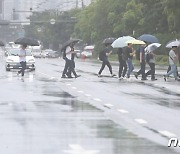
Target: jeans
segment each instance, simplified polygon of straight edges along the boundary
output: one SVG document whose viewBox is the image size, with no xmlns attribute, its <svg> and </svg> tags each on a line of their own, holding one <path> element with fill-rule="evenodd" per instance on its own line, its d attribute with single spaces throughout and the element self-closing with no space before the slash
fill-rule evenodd
<svg viewBox="0 0 180 154">
<path fill-rule="evenodd" d="M 105 67 L 107 65 L 111 74 L 114 74 L 112 72 L 112 68 L 110 63 L 108 62 L 110 61 L 103 61 L 101 68 L 98 74 L 101 74 Z"/>
<path fill-rule="evenodd" d="M 176 80 L 177 78 L 177 66 L 175 64 L 171 64 L 173 65 L 170 65 L 171 69 L 165 76 L 165 77 L 169 77 L 172 73 L 174 77 Z"/>
<path fill-rule="evenodd" d="M 18 71 L 18 74 L 22 73 L 20 74 L 23 76 L 24 76 L 24 72 L 26 68 L 26 62 L 22 61 L 21 63 L 20 61 L 21 67 L 22 67 L 20 71 Z"/>
<path fill-rule="evenodd" d="M 132 64 L 132 59 L 128 58 L 127 62 L 128 66 L 128 69 L 127 76 L 129 79 L 130 75 L 134 69 L 133 62 Z"/>
</svg>

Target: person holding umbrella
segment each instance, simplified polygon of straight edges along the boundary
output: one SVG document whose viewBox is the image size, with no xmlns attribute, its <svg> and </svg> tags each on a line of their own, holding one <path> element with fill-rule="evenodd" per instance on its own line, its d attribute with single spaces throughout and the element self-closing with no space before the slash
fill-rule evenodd
<svg viewBox="0 0 180 154">
<path fill-rule="evenodd" d="M 112 68 L 112 67 L 108 59 L 108 57 L 112 52 L 112 51 L 110 47 L 111 44 L 107 43 L 106 45 L 105 43 L 105 49 L 102 50 L 99 55 L 99 59 L 102 61 L 102 65 L 98 73 L 98 77 L 101 77 L 101 74 L 105 67 L 107 64 L 107 66 L 109 69 L 111 76 L 114 77 L 115 75 L 114 73 L 113 75 Z"/>
<path fill-rule="evenodd" d="M 21 76 L 24 76 L 24 72 L 26 68 L 26 49 L 27 45 L 26 44 L 22 44 L 24 45 L 21 45 L 21 47 L 19 55 L 19 59 L 21 66 L 20 72 L 19 70 L 17 75 L 21 74 Z"/>
<path fill-rule="evenodd" d="M 146 73 L 146 77 L 149 75 L 151 75 L 151 80 L 153 81 L 157 80 L 155 77 L 155 56 L 154 51 L 162 45 L 158 43 L 153 43 L 149 45 L 145 48 L 146 54 L 146 61 L 150 67 L 150 70 Z"/>
<path fill-rule="evenodd" d="M 178 59 L 176 55 L 177 46 L 172 46 L 172 47 L 169 53 L 169 64 L 171 68 L 171 69 L 167 74 L 163 75 L 165 81 L 167 81 L 167 77 L 169 77 L 172 73 L 173 75 L 176 81 L 177 79 L 178 81 L 177 72 L 177 68 L 176 64 L 178 60 Z"/>
</svg>

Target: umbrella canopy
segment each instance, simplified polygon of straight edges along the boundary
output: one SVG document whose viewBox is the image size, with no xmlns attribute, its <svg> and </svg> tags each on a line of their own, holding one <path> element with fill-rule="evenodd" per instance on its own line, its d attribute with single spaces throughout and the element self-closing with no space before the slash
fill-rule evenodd
<svg viewBox="0 0 180 154">
<path fill-rule="evenodd" d="M 102 43 L 105 44 L 112 44 L 115 40 L 116 39 L 111 37 L 109 38 L 104 39 Z"/>
<path fill-rule="evenodd" d="M 161 44 L 157 43 L 153 43 L 149 45 L 145 48 L 145 51 L 150 52 L 154 51 L 155 50 L 161 46 Z"/>
<path fill-rule="evenodd" d="M 159 43 L 159 41 L 155 36 L 148 34 L 145 34 L 141 35 L 138 39 L 142 41 L 144 41 L 150 43 Z"/>
<path fill-rule="evenodd" d="M 176 47 L 180 46 L 180 40 L 172 40 L 174 41 L 169 41 L 171 42 L 167 43 L 166 48 L 172 48 L 174 46 L 178 46 Z"/>
<path fill-rule="evenodd" d="M 130 36 L 122 36 L 124 37 L 120 37 L 113 42 L 111 46 L 114 48 L 122 48 L 128 45 L 127 44 L 126 42 L 131 40 L 136 39 Z"/>
<path fill-rule="evenodd" d="M 0 42 L 0 46 L 4 46 L 4 44 L 1 40 Z"/>
<path fill-rule="evenodd" d="M 129 44 L 130 43 L 136 45 L 145 45 L 146 43 L 140 40 L 134 39 L 132 40 L 130 40 L 125 43 Z"/>
<path fill-rule="evenodd" d="M 75 44 L 81 40 L 77 39 L 72 39 L 70 40 L 69 40 L 62 45 L 61 51 L 65 50 L 66 47 L 73 43 L 74 44 Z"/>
<path fill-rule="evenodd" d="M 18 39 L 13 43 L 17 44 L 26 45 L 35 46 L 39 46 L 39 42 L 37 40 L 29 38 L 23 37 Z"/>
</svg>

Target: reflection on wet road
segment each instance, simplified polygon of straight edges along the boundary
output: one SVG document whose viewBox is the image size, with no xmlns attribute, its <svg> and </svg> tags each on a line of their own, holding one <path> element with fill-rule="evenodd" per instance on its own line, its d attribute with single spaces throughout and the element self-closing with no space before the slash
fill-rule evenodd
<svg viewBox="0 0 180 154">
<path fill-rule="evenodd" d="M 78 154 L 88 154 L 92 152 L 102 154 L 132 154 L 136 153 L 140 154 L 149 153 L 147 154 L 158 153 L 168 154 L 173 152 L 167 149 L 137 136 L 129 132 L 124 128 L 116 124 L 106 117 L 102 111 L 92 106 L 85 102 L 80 102 L 73 96 L 68 93 L 63 91 L 60 86 L 56 82 L 35 76 L 33 82 L 29 82 L 28 76 L 24 81 L 20 80 L 12 73 L 13 80 L 1 79 L 1 86 L 5 91 L 1 92 L 4 97 L 1 97 L 0 106 L 0 124 L 1 122 L 0 132 L 1 136 L 0 141 L 0 153 L 9 154 L 13 153 L 24 154 L 24 153 L 29 154 L 58 154 L 69 153 L 73 154 L 77 153 L 77 149 L 78 145 L 83 152 Z M 73 145 L 77 147 L 72 149 Z M 9 91 L 6 91 L 7 87 Z"/>
</svg>

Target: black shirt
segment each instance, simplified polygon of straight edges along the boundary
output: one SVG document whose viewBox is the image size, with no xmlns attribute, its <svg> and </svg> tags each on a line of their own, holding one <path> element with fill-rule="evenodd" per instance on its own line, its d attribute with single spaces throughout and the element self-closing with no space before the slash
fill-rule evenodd
<svg viewBox="0 0 180 154">
<path fill-rule="evenodd" d="M 111 48 L 107 47 L 102 51 L 101 50 L 102 54 L 101 52 L 102 61 L 108 61 L 108 59 L 107 52 L 108 54 L 111 50 Z"/>
<path fill-rule="evenodd" d="M 125 50 L 128 58 L 133 59 L 133 58 L 134 57 L 129 54 L 134 52 L 133 51 L 132 48 L 128 47 L 127 46 Z"/>
</svg>

